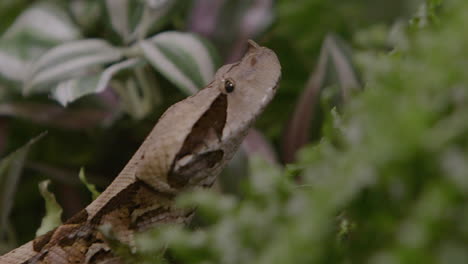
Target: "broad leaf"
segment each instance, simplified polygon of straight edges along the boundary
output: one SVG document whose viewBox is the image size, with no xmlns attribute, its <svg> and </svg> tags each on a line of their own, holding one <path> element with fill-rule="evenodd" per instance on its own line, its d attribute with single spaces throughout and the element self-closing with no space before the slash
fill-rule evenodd
<svg viewBox="0 0 468 264">
<path fill-rule="evenodd" d="M 0 81 L 1 81 L 7 84 L 11 87 L 15 84 L 15 88 L 19 90 L 21 85 L 27 74 L 27 70 L 32 61 L 33 61 L 50 48 L 58 43 L 52 42 L 47 42 L 29 35 L 19 35 L 11 39 L 0 39 Z"/>
<path fill-rule="evenodd" d="M 36 32 L 32 32 L 26 30 L 22 31 L 11 31 L 0 38 L 0 81 L 6 81 L 10 87 L 12 82 L 19 87 L 22 81 L 26 78 L 29 65 L 48 50 L 53 47 L 61 43 L 62 40 L 52 37 L 49 38 L 45 35 L 41 35 Z"/>
<path fill-rule="evenodd" d="M 66 43 L 53 48 L 36 61 L 32 66 L 24 85 L 24 93 L 28 93 L 39 90 L 49 90 L 54 88 L 54 84 L 64 81 L 85 76 L 100 69 L 107 64 L 117 61 L 122 57 L 121 51 L 103 40 L 97 39 L 90 39 L 86 40 L 80 40 Z"/>
<path fill-rule="evenodd" d="M 24 74 L 24 70 L 27 66 L 27 62 L 21 58 L 7 52 L 1 49 L 2 43 L 0 43 L 0 79 L 5 79 L 11 81 L 22 82 Z"/>
<path fill-rule="evenodd" d="M 150 113 L 154 106 L 160 103 L 160 97 L 158 89 L 158 85 L 154 77 L 154 72 L 145 70 L 145 67 L 136 67 L 132 70 L 134 74 L 121 79 L 112 81 L 112 87 L 117 93 L 121 99 L 122 106 L 129 115 L 138 120 L 145 117 L 149 113 Z"/>
<path fill-rule="evenodd" d="M 129 43 L 135 40 L 145 39 L 149 31 L 163 24 L 167 15 L 172 9 L 177 0 L 145 0 L 139 1 L 117 0 L 106 0 L 106 6 L 112 27 L 116 33 L 120 36 L 125 43 Z"/>
<path fill-rule="evenodd" d="M 69 8 L 70 15 L 72 16 L 74 21 L 78 24 L 82 31 L 86 31 L 100 22 L 98 21 L 102 15 L 102 9 L 101 1 L 89 0 L 79 0 L 77 1 L 70 1 Z"/>
<path fill-rule="evenodd" d="M 119 34 L 122 39 L 127 43 L 130 39 L 130 31 L 129 4 L 129 0 L 105 0 L 107 11 L 109 16 L 111 25 L 115 32 Z"/>
<path fill-rule="evenodd" d="M 142 39 L 146 38 L 148 33 L 158 29 L 167 21 L 168 15 L 174 8 L 177 0 L 146 0 L 144 8 L 141 17 L 138 22 L 135 26 L 132 33 L 132 39 Z"/>
<path fill-rule="evenodd" d="M 209 44 L 194 34 L 172 31 L 159 34 L 148 40 L 138 42 L 146 58 L 152 65 L 156 69 L 183 91 L 188 94 L 192 94 L 209 83 L 214 76 L 216 67 L 215 57 Z"/>
<path fill-rule="evenodd" d="M 104 91 L 108 85 L 109 82 L 115 74 L 122 70 L 126 69 L 131 68 L 143 62 L 138 59 L 130 59 L 128 60 L 114 64 L 103 71 L 98 73 L 82 76 L 70 79 L 60 82 L 52 92 L 52 97 L 58 101 L 64 106 L 86 95 L 98 93 Z"/>
<path fill-rule="evenodd" d="M 49 4 L 40 4 L 32 7 L 23 12 L 15 21 L 11 27 L 6 31 L 2 38 L 14 38 L 16 35 L 26 33 L 34 35 L 46 40 L 52 40 L 58 42 L 70 41 L 79 37 L 79 30 L 73 25 L 65 11 L 60 9 L 53 5 Z"/>
</svg>

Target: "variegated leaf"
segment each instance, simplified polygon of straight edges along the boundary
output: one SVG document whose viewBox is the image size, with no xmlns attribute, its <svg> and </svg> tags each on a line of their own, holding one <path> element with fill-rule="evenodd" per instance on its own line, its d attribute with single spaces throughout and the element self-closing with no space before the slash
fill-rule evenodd
<svg viewBox="0 0 468 264">
<path fill-rule="evenodd" d="M 193 94 L 200 88 L 208 84 L 214 75 L 216 67 L 216 58 L 209 44 L 194 34 L 172 31 L 161 33 L 150 39 L 138 43 L 143 52 L 145 57 L 152 65 L 156 69 L 169 80 L 187 94 Z"/>
<path fill-rule="evenodd" d="M 89 75 L 66 80 L 59 83 L 52 93 L 52 97 L 59 101 L 64 107 L 69 103 L 74 101 L 83 96 L 90 94 L 98 93 L 104 91 L 107 86 L 109 82 L 115 74 L 122 70 L 130 68 L 144 62 L 142 60 L 134 58 L 113 65 L 109 67 L 105 70 L 99 73 Z"/>
<path fill-rule="evenodd" d="M 0 79 L 5 79 L 9 81 L 22 82 L 24 75 L 24 71 L 27 67 L 27 61 L 26 61 L 19 57 L 15 56 L 0 49 Z"/>
<path fill-rule="evenodd" d="M 88 29 L 98 23 L 98 19 L 102 16 L 102 9 L 101 1 L 89 0 L 80 0 L 76 1 L 70 1 L 69 10 L 75 21 L 82 29 Z"/>
<path fill-rule="evenodd" d="M 35 5 L 25 11 L 17 18 L 13 24 L 5 33 L 1 38 L 12 38 L 19 34 L 27 33 L 39 36 L 43 39 L 59 42 L 69 41 L 78 38 L 80 34 L 78 29 L 73 25 L 65 11 L 58 8 L 55 5 L 42 3 L 42 4 Z"/>
<path fill-rule="evenodd" d="M 137 25 L 133 28 L 132 39 L 143 39 L 147 37 L 148 32 L 155 30 L 165 23 L 167 15 L 174 7 L 177 0 L 146 0 L 145 3 L 144 9 Z"/>
<path fill-rule="evenodd" d="M 66 13 L 55 6 L 48 4 L 37 4 L 24 11 L 5 32 L 0 39 L 0 81 L 6 82 L 9 87 L 20 89 L 21 83 L 26 77 L 28 65 L 49 49 L 65 41 L 69 41 L 78 38 L 80 34 L 78 30 L 68 18 Z"/>
<path fill-rule="evenodd" d="M 11 87 L 13 82 L 19 88 L 22 82 L 26 77 L 29 65 L 49 49 L 58 44 L 56 41 L 46 41 L 40 36 L 32 34 L 22 33 L 10 38 L 0 38 L 0 81 L 7 81 L 9 86 Z"/>
<path fill-rule="evenodd" d="M 120 36 L 125 43 L 129 43 L 135 40 L 138 40 L 146 38 L 149 31 L 153 30 L 164 22 L 166 16 L 178 0 L 146 0 L 139 1 L 117 0 L 106 0 L 107 13 L 109 14 L 110 22 L 114 31 Z"/>
<path fill-rule="evenodd" d="M 52 89 L 56 83 L 86 76 L 93 72 L 99 71 L 104 66 L 118 60 L 122 57 L 122 53 L 120 49 L 115 48 L 105 41 L 98 39 L 89 39 L 87 40 L 81 40 L 70 42 L 57 46 L 46 53 L 33 64 L 25 81 L 24 89 L 24 93 L 40 90 Z M 41 87 L 47 86 L 47 89 Z"/>
<path fill-rule="evenodd" d="M 109 16 L 111 25 L 115 32 L 119 34 L 122 39 L 126 42 L 129 41 L 130 35 L 130 28 L 129 7 L 129 0 L 105 0 L 107 11 Z"/>
</svg>

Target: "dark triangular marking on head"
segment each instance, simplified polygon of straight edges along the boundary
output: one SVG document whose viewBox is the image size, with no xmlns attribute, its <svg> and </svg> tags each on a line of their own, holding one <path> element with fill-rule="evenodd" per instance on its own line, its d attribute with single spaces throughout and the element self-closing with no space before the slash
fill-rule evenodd
<svg viewBox="0 0 468 264">
<path fill-rule="evenodd" d="M 217 138 L 220 139 L 222 138 L 222 133 L 226 122 L 227 114 L 227 94 L 220 94 L 213 102 L 211 105 L 199 119 L 195 124 L 189 134 L 186 138 L 181 149 L 179 151 L 177 155 L 176 160 L 192 152 L 199 145 L 203 145 L 210 130 L 214 131 Z"/>
<path fill-rule="evenodd" d="M 165 220 L 164 217 L 170 217 L 171 208 L 167 206 L 160 206 L 155 209 L 146 211 L 146 212 L 141 215 L 140 215 L 134 220 L 130 226 L 130 229 L 140 231 L 142 231 L 146 229 L 156 222 L 161 222 Z"/>
<path fill-rule="evenodd" d="M 168 179 L 169 185 L 176 188 L 181 188 L 188 182 L 192 172 L 196 169 L 200 170 L 213 167 L 217 163 L 221 161 L 224 153 L 220 150 L 206 149 L 203 148 L 214 143 L 220 143 L 222 138 L 222 134 L 226 123 L 228 102 L 226 94 L 220 94 L 212 103 L 202 116 L 197 120 L 188 136 L 186 138 L 182 146 L 172 164 Z M 179 160 L 192 154 L 194 158 L 176 172 L 174 172 L 175 166 Z M 204 154 L 203 151 L 209 151 Z"/>
<path fill-rule="evenodd" d="M 215 151 L 208 152 L 198 155 L 194 155 L 194 159 L 184 166 L 180 167 L 177 171 L 172 170 L 168 178 L 168 181 L 171 186 L 175 188 L 181 188 L 185 186 L 189 182 L 191 177 L 194 177 L 197 173 L 206 169 L 212 168 L 217 164 L 223 160 L 224 152 L 221 150 L 217 150 Z"/>
</svg>

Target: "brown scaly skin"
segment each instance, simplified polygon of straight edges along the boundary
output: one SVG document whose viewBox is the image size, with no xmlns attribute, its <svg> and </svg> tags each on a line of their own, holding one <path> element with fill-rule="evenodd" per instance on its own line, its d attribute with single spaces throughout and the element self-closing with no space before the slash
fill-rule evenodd
<svg viewBox="0 0 468 264">
<path fill-rule="evenodd" d="M 131 247 L 134 246 L 134 233 L 153 227 L 161 223 L 188 223 L 194 210 L 175 208 L 174 201 L 178 194 L 189 189 L 210 187 L 227 162 L 231 159 L 253 122 L 273 97 L 281 75 L 279 62 L 274 52 L 249 40 L 249 50 L 240 62 L 221 67 L 210 84 L 196 94 L 172 106 L 165 112 L 144 142 L 126 166 L 106 190 L 92 203 L 58 228 L 0 257 L 0 264 L 37 263 L 52 263 L 56 264 L 75 263 L 120 263 L 107 244 L 105 237 L 97 228 L 104 225 L 110 226 L 115 238 Z"/>
</svg>

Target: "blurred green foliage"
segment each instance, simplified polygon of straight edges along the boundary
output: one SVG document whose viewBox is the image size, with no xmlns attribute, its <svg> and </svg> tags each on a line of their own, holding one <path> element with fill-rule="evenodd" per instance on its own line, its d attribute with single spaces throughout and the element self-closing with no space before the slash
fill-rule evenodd
<svg viewBox="0 0 468 264">
<path fill-rule="evenodd" d="M 299 93 L 303 90 L 306 82 L 318 61 L 320 50 L 325 37 L 330 33 L 335 33 L 346 40 L 351 42 L 356 33 L 371 26 L 380 25 L 389 25 L 399 19 L 407 19 L 413 8 L 419 1 L 403 1 L 399 0 L 393 1 L 380 0 L 372 1 L 361 0 L 339 1 L 305 0 L 294 1 L 278 0 L 276 8 L 276 19 L 273 27 L 265 36 L 266 45 L 276 51 L 281 61 L 283 70 L 281 88 L 279 94 L 266 114 L 262 116 L 260 122 L 268 124 L 267 135 L 277 140 L 280 138 L 284 124 L 293 110 Z M 282 122 L 277 122 L 278 118 Z"/>
<path fill-rule="evenodd" d="M 7 27 L 11 24 L 16 17 L 31 1 L 25 0 L 5 0 L 0 3 L 0 17 L 1 15 L 2 19 L 0 22 L 0 33 L 3 33 Z"/>
<path fill-rule="evenodd" d="M 189 200 L 199 206 L 201 214 L 211 221 L 207 227 L 190 231 L 178 227 L 159 229 L 152 234 L 144 234 L 140 241 L 142 250 L 152 252 L 168 242 L 172 257 L 184 263 L 464 263 L 468 261 L 468 254 L 465 249 L 468 242 L 467 215 L 468 170 L 467 111 L 467 80 L 464 66 L 468 39 L 462 33 L 467 20 L 468 3 L 464 1 L 446 1 L 441 5 L 435 7 L 438 21 L 421 24 L 417 30 L 408 28 L 402 33 L 405 49 L 394 49 L 391 54 L 370 51 L 358 53 L 366 83 L 365 91 L 355 97 L 345 106 L 340 120 L 328 120 L 336 125 L 332 135 L 325 135 L 319 144 L 304 148 L 295 169 L 288 171 L 301 174 L 301 183 L 296 183 L 290 176 L 254 159 L 252 173 L 246 189 L 247 196 L 242 201 L 232 197 L 206 193 L 195 193 Z M 150 239 L 158 239 L 159 244 Z"/>
<path fill-rule="evenodd" d="M 463 32 L 468 20 L 468 3 L 462 0 L 392 1 L 367 1 L 279 0 L 274 7 L 276 16 L 272 26 L 259 37 L 261 43 L 277 52 L 283 67 L 283 79 L 277 97 L 258 122 L 259 128 L 277 147 L 296 102 L 318 60 L 321 46 L 327 34 L 333 31 L 352 45 L 365 88 L 337 109 L 326 109 L 325 120 L 320 141 L 303 148 L 296 163 L 284 166 L 267 164 L 259 158 L 249 158 L 250 176 L 244 184 L 242 197 L 208 192 L 188 194 L 180 200 L 182 205 L 196 205 L 203 225 L 195 228 L 167 226 L 141 235 L 138 240 L 138 257 L 129 255 L 142 262 L 160 261 L 161 249 L 168 248 L 166 255 L 178 263 L 468 263 L 467 193 L 468 189 L 468 125 L 466 58 L 468 51 L 468 38 Z M 142 120 L 136 121 L 123 114 L 101 119 L 94 125 L 71 129 L 62 123 L 53 127 L 50 122 L 34 122 L 23 116 L 1 117 L 0 122 L 8 140 L 2 152 L 10 152 L 44 129 L 49 129 L 49 135 L 35 145 L 28 157 L 20 187 L 22 191 L 17 193 L 11 218 L 19 243 L 31 239 L 41 219 L 43 206 L 36 187 L 39 180 L 51 177 L 56 187 L 57 198 L 64 208 L 66 218 L 89 202 L 89 195 L 78 179 L 78 169 L 85 164 L 88 179 L 102 189 L 118 172 L 166 107 L 185 96 L 158 73 L 149 71 L 156 76 L 161 104 Z M 0 23 L 1 33 L 27 5 L 27 1 L 6 1 L 0 8 L 8 17 Z M 0 104 L 13 102 L 50 104 L 51 100 L 42 94 L 24 98 L 19 94 L 8 94 Z M 102 110 L 102 102 L 94 97 L 87 97 L 70 105 L 66 113 L 85 109 Z M 189 16 L 190 7 L 186 6 L 174 21 L 169 20 L 164 30 L 191 28 L 181 16 Z M 225 53 L 232 49 L 224 40 L 211 36 L 211 40 Z M 94 37 L 98 32 L 88 24 L 84 33 Z M 101 29 L 109 26 L 100 18 L 96 24 Z M 245 10 L 247 1 L 239 1 L 240 10 Z M 231 24 L 237 23 L 236 16 L 231 13 Z M 117 38 L 115 32 L 105 34 Z"/>
</svg>

